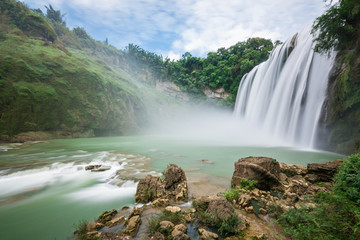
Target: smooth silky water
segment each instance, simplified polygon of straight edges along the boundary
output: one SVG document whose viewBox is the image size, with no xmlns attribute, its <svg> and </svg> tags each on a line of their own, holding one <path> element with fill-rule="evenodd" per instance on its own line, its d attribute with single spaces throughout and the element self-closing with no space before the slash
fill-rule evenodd
<svg viewBox="0 0 360 240">
<path fill-rule="evenodd" d="M 294 148 L 278 147 L 242 146 L 219 144 L 212 142 L 182 140 L 156 136 L 118 137 L 54 140 L 32 144 L 26 147 L 6 145 L 1 148 L 0 159 L 0 239 L 8 240 L 17 239 L 71 239 L 74 224 L 83 219 L 90 221 L 94 220 L 103 210 L 119 209 L 127 205 L 133 205 L 137 179 L 147 174 L 160 175 L 169 163 L 174 163 L 184 168 L 186 172 L 201 173 L 226 178 L 229 183 L 234 169 L 234 163 L 238 158 L 250 156 L 265 156 L 272 157 L 281 162 L 304 165 L 314 162 L 324 162 L 342 157 L 333 153 L 314 151 L 298 150 Z M 90 164 L 101 164 L 111 169 L 103 172 L 94 172 L 86 171 L 84 167 Z M 206 163 L 200 160 L 210 160 L 212 164 Z"/>
</svg>

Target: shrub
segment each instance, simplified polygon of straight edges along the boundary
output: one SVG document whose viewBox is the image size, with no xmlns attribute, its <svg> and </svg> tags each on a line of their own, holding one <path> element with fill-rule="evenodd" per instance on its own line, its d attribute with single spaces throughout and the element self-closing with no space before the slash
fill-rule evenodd
<svg viewBox="0 0 360 240">
<path fill-rule="evenodd" d="M 307 208 L 303 207 L 299 209 L 291 209 L 280 216 L 278 222 L 283 226 L 286 233 L 291 235 L 296 240 L 315 239 L 313 240 L 328 239 L 332 239 L 336 240 L 347 239 L 351 240 L 360 239 L 360 213 L 358 208 L 354 205 L 345 197 L 341 195 L 332 194 L 323 192 L 319 192 L 313 200 L 318 204 L 315 208 Z"/>
<path fill-rule="evenodd" d="M 238 200 L 240 196 L 241 196 L 244 191 L 244 190 L 237 188 L 231 188 L 225 192 L 224 196 L 227 200 L 231 201 L 236 200 Z"/>
<path fill-rule="evenodd" d="M 75 239 L 78 240 L 85 240 L 87 239 L 86 232 L 87 234 L 87 229 L 88 221 L 86 220 L 81 220 L 77 223 L 73 224 L 74 229 L 75 229 L 74 233 L 75 235 Z"/>
<path fill-rule="evenodd" d="M 249 180 L 245 178 L 242 178 L 242 179 L 240 183 L 240 188 L 251 191 L 255 189 L 257 184 L 257 181 L 255 180 Z"/>
<path fill-rule="evenodd" d="M 335 185 L 334 189 L 339 193 L 337 194 L 342 194 L 346 197 L 351 201 L 357 204 L 360 204 L 360 153 L 352 155 L 345 159 L 341 167 L 341 168 L 337 174 L 334 179 Z"/>
</svg>

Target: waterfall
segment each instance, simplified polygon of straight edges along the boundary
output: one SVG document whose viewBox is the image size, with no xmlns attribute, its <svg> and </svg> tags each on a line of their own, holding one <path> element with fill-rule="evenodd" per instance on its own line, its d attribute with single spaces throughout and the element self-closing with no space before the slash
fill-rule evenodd
<svg viewBox="0 0 360 240">
<path fill-rule="evenodd" d="M 270 135 L 275 139 L 280 139 L 284 142 L 293 145 L 305 147 L 313 147 L 315 142 L 318 123 L 325 98 L 329 73 L 332 67 L 335 53 L 330 56 L 318 54 L 314 52 L 314 43 L 310 25 L 302 31 L 296 34 L 281 45 L 275 48 L 267 61 L 257 66 L 242 78 L 239 87 L 234 112 L 236 117 L 253 124 L 265 133 Z"/>
</svg>

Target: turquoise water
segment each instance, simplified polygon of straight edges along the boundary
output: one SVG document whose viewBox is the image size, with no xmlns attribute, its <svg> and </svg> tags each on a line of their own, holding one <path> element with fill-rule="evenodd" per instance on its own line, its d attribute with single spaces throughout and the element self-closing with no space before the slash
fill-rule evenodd
<svg viewBox="0 0 360 240">
<path fill-rule="evenodd" d="M 197 172 L 226 178 L 230 181 L 234 168 L 234 162 L 239 158 L 250 156 L 263 156 L 272 157 L 281 162 L 304 165 L 314 162 L 324 162 L 344 157 L 333 153 L 301 150 L 283 147 L 240 146 L 217 143 L 192 141 L 150 136 L 118 137 L 54 140 L 32 144 L 26 147 L 9 145 L 0 147 L 0 240 L 25 239 L 70 239 L 73 229 L 73 224 L 85 219 L 91 221 L 100 215 L 102 211 L 134 204 L 134 196 L 136 189 L 136 179 L 149 174 L 160 174 L 166 167 L 167 163 L 174 163 L 182 167 L 188 172 Z M 107 166 L 110 170 L 103 172 L 93 172 L 85 171 L 85 166 L 90 164 L 99 164 Z M 214 164 L 205 164 L 200 161 L 205 159 L 210 161 Z"/>
</svg>

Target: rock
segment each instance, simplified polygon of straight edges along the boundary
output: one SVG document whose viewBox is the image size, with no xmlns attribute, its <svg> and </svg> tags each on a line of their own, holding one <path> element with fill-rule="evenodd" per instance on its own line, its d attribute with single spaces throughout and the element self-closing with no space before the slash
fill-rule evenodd
<svg viewBox="0 0 360 240">
<path fill-rule="evenodd" d="M 161 180 L 160 177 L 156 177 L 149 175 L 139 181 L 136 192 L 135 198 L 136 202 L 146 203 L 160 198 L 178 201 L 181 200 L 187 200 L 188 194 L 187 180 L 186 179 L 185 173 L 181 168 L 174 164 L 169 164 L 164 174 L 164 180 Z M 159 204 L 162 202 L 157 202 Z"/>
<path fill-rule="evenodd" d="M 214 162 L 206 159 L 203 159 L 199 161 L 202 163 L 207 164 L 214 164 Z"/>
<path fill-rule="evenodd" d="M 102 166 L 100 165 L 89 165 L 85 167 L 86 172 L 87 171 L 92 170 L 96 168 L 100 168 Z"/>
<path fill-rule="evenodd" d="M 177 235 L 182 234 L 186 234 L 187 230 L 187 229 L 186 225 L 183 224 L 179 224 L 175 226 L 173 231 L 172 232 L 171 234 L 174 238 Z"/>
<path fill-rule="evenodd" d="M 133 217 L 134 216 L 138 216 L 142 214 L 143 210 L 142 208 L 137 208 L 135 206 L 129 214 L 127 219 L 129 219 Z"/>
<path fill-rule="evenodd" d="M 253 206 L 248 206 L 250 207 L 246 207 L 245 210 L 245 211 L 249 213 L 253 213 L 254 211 L 254 210 Z"/>
<path fill-rule="evenodd" d="M 185 174 L 185 172 L 181 168 L 174 164 L 169 164 L 167 168 L 164 173 L 165 179 L 164 178 L 165 185 L 165 189 L 167 198 L 178 201 L 181 200 L 187 200 L 188 194 L 187 180 Z"/>
<path fill-rule="evenodd" d="M 106 224 L 106 222 L 111 221 L 113 217 L 117 214 L 117 210 L 114 209 L 110 211 L 105 211 L 98 217 L 97 222 L 101 223 Z"/>
<path fill-rule="evenodd" d="M 244 208 L 251 205 L 251 201 L 252 199 L 250 195 L 246 194 L 242 194 L 239 199 L 239 205 Z"/>
<path fill-rule="evenodd" d="M 150 176 L 152 175 L 148 175 L 144 178 L 139 180 L 139 181 L 136 192 L 135 199 L 136 202 L 145 203 L 155 200 L 155 199 L 163 197 L 165 195 L 164 188 L 164 184 L 161 180 L 160 177 Z"/>
<path fill-rule="evenodd" d="M 87 232 L 86 235 L 86 239 L 90 239 L 99 238 L 100 237 L 100 233 L 97 231 L 89 231 L 91 232 Z"/>
<path fill-rule="evenodd" d="M 200 238 L 198 239 L 209 240 L 218 239 L 218 235 L 214 233 L 204 230 L 206 229 L 201 228 L 199 230 L 198 228 L 199 235 L 200 233 Z"/>
<path fill-rule="evenodd" d="M 305 166 L 297 165 L 290 165 L 283 163 L 279 163 L 280 167 L 280 171 L 286 175 L 288 177 L 292 177 L 296 175 L 305 175 L 307 172 L 307 168 Z"/>
<path fill-rule="evenodd" d="M 167 206 L 169 202 L 169 201 L 168 199 L 160 198 L 162 199 L 157 199 L 153 201 L 151 205 L 154 207 L 160 207 Z"/>
<path fill-rule="evenodd" d="M 112 168 L 109 166 L 101 166 L 100 168 L 96 168 L 91 170 L 91 172 L 101 172 L 110 170 Z"/>
<path fill-rule="evenodd" d="M 124 231 L 124 233 L 129 235 L 133 237 L 136 236 L 137 233 L 141 223 L 141 219 L 139 215 L 137 215 L 130 218 L 126 227 Z"/>
<path fill-rule="evenodd" d="M 250 180 L 256 180 L 258 183 L 259 189 L 266 190 L 272 189 L 270 187 L 276 186 L 280 184 L 280 166 L 278 162 L 274 159 L 265 157 L 250 157 L 248 158 L 243 158 L 238 160 L 235 164 L 235 170 L 232 177 L 232 183 L 236 186 L 240 186 L 243 177 Z"/>
<path fill-rule="evenodd" d="M 161 232 L 165 232 L 170 233 L 172 232 L 174 228 L 174 224 L 172 222 L 168 221 L 164 220 L 166 221 L 162 221 L 158 224 L 160 224 L 159 229 Z"/>
<path fill-rule="evenodd" d="M 187 235 L 185 233 L 181 233 L 179 234 L 175 236 L 174 236 L 173 240 L 191 240 L 191 238 Z"/>
<path fill-rule="evenodd" d="M 340 165 L 343 161 L 341 160 L 335 160 L 323 164 L 319 163 L 316 163 L 308 164 L 307 167 L 308 174 L 314 174 L 318 176 L 320 181 L 331 182 L 334 175 L 338 172 Z"/>
<path fill-rule="evenodd" d="M 101 232 L 99 239 L 100 240 L 131 240 L 134 239 L 130 236 L 119 233 L 111 232 Z"/>
<path fill-rule="evenodd" d="M 292 180 L 289 186 L 289 190 L 291 193 L 295 193 L 300 196 L 304 195 L 306 193 L 309 186 L 309 184 L 304 181 L 306 180 L 298 180 L 292 179 Z"/>
<path fill-rule="evenodd" d="M 166 240 L 166 239 L 163 234 L 162 234 L 158 232 L 155 233 L 148 236 L 150 237 L 146 238 L 146 240 Z"/>
<path fill-rule="evenodd" d="M 120 216 L 122 217 L 119 217 L 107 222 L 106 225 L 111 228 L 112 227 L 119 224 L 123 223 L 125 221 L 125 217 L 124 216 Z"/>
<path fill-rule="evenodd" d="M 226 198 L 222 197 L 217 197 L 209 202 L 209 205 L 206 211 L 215 221 L 220 223 L 224 220 L 228 219 L 230 216 L 234 214 L 234 210 L 235 210 L 232 205 L 228 202 Z"/>
<path fill-rule="evenodd" d="M 93 231 L 97 230 L 95 231 L 99 230 L 105 226 L 104 224 L 96 222 L 92 222 L 88 223 L 87 227 L 87 231 L 89 232 Z"/>
<path fill-rule="evenodd" d="M 318 182 L 319 182 L 320 179 L 318 175 L 314 174 L 307 174 L 305 177 L 306 180 L 313 183 Z"/>
<path fill-rule="evenodd" d="M 216 196 L 202 196 L 199 198 L 195 198 L 197 199 L 193 200 L 193 206 L 195 207 L 196 211 L 203 212 L 205 212 L 208 208 L 210 202 L 211 200 L 219 198 Z"/>
<path fill-rule="evenodd" d="M 181 212 L 181 208 L 177 206 L 168 206 L 164 209 L 167 211 L 173 213 Z"/>
<path fill-rule="evenodd" d="M 259 211 L 260 214 L 265 215 L 267 214 L 267 210 L 263 209 L 265 208 L 260 208 Z"/>
</svg>

